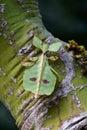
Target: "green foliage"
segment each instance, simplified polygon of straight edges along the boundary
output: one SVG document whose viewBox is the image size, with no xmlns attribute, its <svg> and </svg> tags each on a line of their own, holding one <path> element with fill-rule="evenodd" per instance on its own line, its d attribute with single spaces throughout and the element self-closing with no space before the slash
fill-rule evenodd
<svg viewBox="0 0 87 130">
<path fill-rule="evenodd" d="M 46 52 L 51 50 L 51 51 L 55 52 L 58 51 L 59 47 L 60 49 L 61 43 L 55 43 L 48 48 L 48 44 L 44 43 L 42 45 L 42 41 L 38 38 L 35 36 L 33 39 L 33 45 L 38 48 L 42 50 L 42 54 L 39 57 L 36 63 L 36 64 L 33 65 L 32 63 L 33 66 L 26 70 L 25 71 L 23 78 L 23 85 L 26 91 L 27 90 L 28 90 L 35 94 L 35 98 L 38 98 L 38 95 L 48 95 L 52 94 L 52 93 L 54 90 L 56 82 L 56 77 L 57 73 L 54 69 L 49 66 L 48 59 L 46 55 Z M 30 65 L 29 63 L 25 63 L 25 66 L 29 66 Z"/>
</svg>

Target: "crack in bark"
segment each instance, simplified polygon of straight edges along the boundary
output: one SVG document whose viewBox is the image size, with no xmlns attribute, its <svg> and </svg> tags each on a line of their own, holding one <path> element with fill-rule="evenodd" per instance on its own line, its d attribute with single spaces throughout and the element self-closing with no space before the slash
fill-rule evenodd
<svg viewBox="0 0 87 130">
<path fill-rule="evenodd" d="M 85 129 L 87 126 L 87 113 L 82 113 L 78 116 L 70 119 L 71 120 L 66 120 L 63 124 L 59 129 L 60 130 L 81 130 L 83 127 Z"/>
<path fill-rule="evenodd" d="M 76 89 L 73 84 L 72 82 L 71 84 L 71 80 L 75 77 L 75 73 L 73 60 L 74 60 L 72 56 L 72 54 L 68 53 L 63 46 L 62 46 L 59 51 L 58 53 L 60 57 L 60 59 L 64 62 L 66 74 L 65 78 L 64 78 L 58 87 L 60 87 L 60 89 L 54 93 L 54 95 L 52 99 L 52 103 L 53 101 L 55 105 L 57 105 L 59 101 L 58 99 L 61 98 L 66 97 L 68 94 L 69 93 L 72 91 L 75 91 Z"/>
<path fill-rule="evenodd" d="M 35 124 L 36 130 L 41 130 L 42 128 L 41 129 L 42 123 L 45 119 L 45 116 L 48 111 L 48 108 L 47 110 L 49 102 L 48 99 L 42 100 L 44 99 L 41 99 L 37 101 L 35 105 L 34 105 L 28 110 L 26 110 L 25 114 L 24 114 L 22 122 L 20 126 L 21 128 L 21 130 L 31 130 Z"/>
<path fill-rule="evenodd" d="M 62 95 L 60 96 L 64 97 L 67 96 L 67 95 L 70 91 L 75 90 L 75 89 L 72 83 L 71 84 L 71 80 L 75 77 L 75 72 L 74 68 L 73 57 L 71 57 L 71 54 L 67 52 L 64 48 L 65 47 L 61 47 L 59 51 L 60 59 L 64 62 L 65 66 L 66 75 L 62 82 L 61 82 L 60 86 L 62 89 Z"/>
</svg>

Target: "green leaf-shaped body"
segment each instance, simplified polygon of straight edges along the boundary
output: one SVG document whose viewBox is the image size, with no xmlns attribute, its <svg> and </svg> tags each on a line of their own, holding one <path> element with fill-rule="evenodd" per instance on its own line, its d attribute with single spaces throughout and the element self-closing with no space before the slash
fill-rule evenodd
<svg viewBox="0 0 87 130">
<path fill-rule="evenodd" d="M 47 60 L 46 61 L 46 57 L 42 55 L 34 66 L 25 71 L 23 79 L 23 85 L 26 91 L 27 90 L 31 91 L 31 92 L 36 94 L 37 95 L 50 95 L 54 90 L 56 82 L 56 77 L 50 69 L 50 67 Z"/>
</svg>

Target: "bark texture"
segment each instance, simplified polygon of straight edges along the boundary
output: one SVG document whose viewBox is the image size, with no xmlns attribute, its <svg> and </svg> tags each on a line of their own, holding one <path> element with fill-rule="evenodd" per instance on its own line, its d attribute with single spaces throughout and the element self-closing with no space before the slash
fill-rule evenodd
<svg viewBox="0 0 87 130">
<path fill-rule="evenodd" d="M 5 104 L 12 114 L 15 119 L 19 129 L 24 130 L 77 130 L 81 130 L 82 128 L 87 129 L 87 72 L 87 53 L 85 49 L 79 50 L 82 48 L 76 44 L 75 48 L 71 47 L 73 46 L 73 40 L 71 45 L 53 37 L 45 28 L 42 23 L 40 13 L 39 14 L 38 1 L 36 0 L 0 0 L 0 97 L 1 101 Z M 47 97 L 42 96 L 37 100 L 35 100 L 34 95 L 30 92 L 24 90 L 23 85 L 23 75 L 25 68 L 21 64 L 23 60 L 29 56 L 34 56 L 39 54 L 39 50 L 34 48 L 32 45 L 32 40 L 34 36 L 38 37 L 43 41 L 47 42 L 48 44 L 52 44 L 53 42 L 60 41 L 62 44 L 62 46 L 56 55 L 60 58 L 56 61 L 50 62 L 50 65 L 58 72 L 59 78 L 57 81 L 56 88 L 54 92 L 51 96 Z M 81 55 L 81 58 L 77 58 L 77 55 Z M 69 46 L 69 49 L 68 49 L 64 46 Z M 74 53 L 77 49 L 77 54 Z"/>
</svg>

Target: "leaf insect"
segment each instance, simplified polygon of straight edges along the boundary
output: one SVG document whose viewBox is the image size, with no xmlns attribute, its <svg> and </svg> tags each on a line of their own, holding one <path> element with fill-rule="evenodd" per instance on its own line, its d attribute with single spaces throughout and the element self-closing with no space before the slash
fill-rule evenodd
<svg viewBox="0 0 87 130">
<path fill-rule="evenodd" d="M 36 59 L 36 63 L 31 66 L 31 67 L 26 70 L 25 71 L 23 77 L 23 83 L 24 89 L 30 91 L 35 94 L 35 99 L 37 99 L 39 95 L 51 95 L 54 90 L 56 82 L 57 77 L 56 76 L 53 72 L 54 70 L 54 72 L 56 71 L 52 68 L 50 66 L 48 62 L 48 57 L 47 59 L 46 52 L 48 51 L 57 52 L 60 47 L 62 44 L 60 42 L 54 43 L 48 47 L 48 44 L 42 42 L 39 38 L 35 36 L 33 39 L 33 46 L 35 46 L 35 47 L 40 49 L 42 52 L 42 54 L 37 58 Z M 25 65 L 28 66 L 28 63 Z"/>
</svg>

